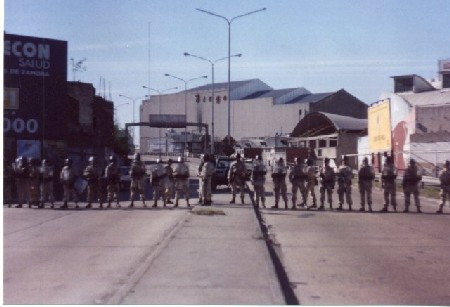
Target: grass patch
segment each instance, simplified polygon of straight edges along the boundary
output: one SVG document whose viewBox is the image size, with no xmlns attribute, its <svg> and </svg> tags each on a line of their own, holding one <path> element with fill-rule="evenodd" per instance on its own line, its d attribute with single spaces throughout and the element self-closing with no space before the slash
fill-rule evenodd
<svg viewBox="0 0 450 307">
<path fill-rule="evenodd" d="M 195 209 L 191 211 L 192 213 L 193 214 L 207 216 L 222 215 L 226 215 L 225 212 L 219 209 L 213 208 L 200 208 L 196 207 Z"/>
</svg>

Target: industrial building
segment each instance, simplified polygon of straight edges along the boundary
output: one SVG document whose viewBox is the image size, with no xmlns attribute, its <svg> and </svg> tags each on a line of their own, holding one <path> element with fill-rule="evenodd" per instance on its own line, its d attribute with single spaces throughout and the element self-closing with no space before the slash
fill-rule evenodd
<svg viewBox="0 0 450 307">
<path fill-rule="evenodd" d="M 237 141 L 245 139 L 271 138 L 277 135 L 290 135 L 299 122 L 300 122 L 309 114 L 315 112 L 323 112 L 339 115 L 353 119 L 367 119 L 367 105 L 343 89 L 334 92 L 324 93 L 312 93 L 304 88 L 274 89 L 258 79 L 242 81 L 235 81 L 230 84 L 231 103 L 230 108 L 230 134 Z M 140 113 L 141 122 L 151 122 L 150 118 L 168 121 L 177 118 L 189 122 L 204 123 L 208 124 L 210 134 L 214 136 L 215 142 L 219 142 L 227 136 L 228 130 L 228 110 L 227 83 L 214 84 L 215 98 L 211 97 L 211 84 L 194 88 L 174 94 L 155 95 L 142 102 Z M 179 151 L 183 150 L 183 139 L 166 141 L 166 130 L 158 128 L 141 127 L 140 133 L 141 139 L 140 144 L 141 152 L 155 152 L 155 144 L 178 143 L 179 147 L 172 147 Z M 194 143 L 188 141 L 187 146 L 189 151 L 196 147 Z M 200 131 L 191 130 L 187 134 L 193 136 Z"/>
<path fill-rule="evenodd" d="M 450 60 L 438 60 L 439 74 L 437 80 L 427 80 L 415 74 L 398 76 L 392 76 L 394 92 L 381 92 L 380 101 L 369 108 L 369 136 L 359 140 L 359 154 L 376 154 L 380 156 L 386 152 L 394 155 L 396 167 L 400 170 L 406 169 L 410 158 L 414 158 L 422 168 L 427 175 L 435 176 L 441 168 L 445 160 L 450 160 Z M 378 159 L 377 164 L 382 164 L 382 160 Z M 387 127 L 384 131 L 381 127 Z"/>
</svg>

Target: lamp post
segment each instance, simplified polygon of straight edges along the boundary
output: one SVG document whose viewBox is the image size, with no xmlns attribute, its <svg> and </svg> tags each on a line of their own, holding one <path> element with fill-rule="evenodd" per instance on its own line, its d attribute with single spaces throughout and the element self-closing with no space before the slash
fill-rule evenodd
<svg viewBox="0 0 450 307">
<path fill-rule="evenodd" d="M 184 86 L 185 88 L 184 92 L 185 92 L 184 98 L 185 106 L 185 119 L 186 123 L 188 122 L 187 119 L 187 83 L 198 79 L 207 78 L 207 76 L 202 76 L 186 80 L 170 74 L 167 74 L 166 72 L 165 76 L 171 77 L 181 81 L 184 82 Z M 184 147 L 184 150 L 188 149 L 187 148 L 187 128 L 185 125 Z"/>
<path fill-rule="evenodd" d="M 145 86 L 142 87 L 145 88 L 149 90 L 152 90 L 158 93 L 159 96 L 158 101 L 158 115 L 161 115 L 161 97 L 162 93 L 166 92 L 170 90 L 178 89 L 178 87 L 169 88 L 164 90 L 159 90 Z M 158 147 L 159 145 L 159 157 L 161 157 L 161 128 L 158 128 L 159 140 Z"/>
<path fill-rule="evenodd" d="M 212 107 L 211 128 L 211 154 L 214 154 L 214 101 L 215 97 L 214 94 L 214 67 L 217 62 L 227 59 L 229 59 L 229 57 L 225 57 L 212 61 L 214 60 L 207 59 L 203 57 L 191 54 L 187 52 L 184 52 L 184 55 L 194 57 L 204 61 L 206 61 L 210 63 L 212 68 Z M 243 55 L 241 54 L 237 54 L 230 56 L 231 57 L 240 57 Z"/>
<path fill-rule="evenodd" d="M 212 12 L 197 8 L 196 9 L 196 10 L 225 20 L 228 24 L 228 95 L 228 136 L 232 136 L 230 134 L 230 105 L 231 101 L 230 92 L 230 69 L 231 47 L 231 23 L 235 20 L 239 18 L 247 16 L 258 12 L 264 11 L 267 9 L 265 8 L 264 8 L 236 16 L 230 19 Z"/>
<path fill-rule="evenodd" d="M 141 99 L 147 97 L 147 95 L 134 98 L 120 94 L 118 95 L 121 97 L 123 97 L 132 101 L 133 105 L 133 124 L 135 123 L 135 101 L 139 99 Z M 133 126 L 133 145 L 135 145 L 135 127 Z"/>
<path fill-rule="evenodd" d="M 118 108 L 125 105 L 129 105 L 130 104 L 128 101 L 127 103 L 123 103 L 118 105 L 115 107 L 114 107 L 116 119 L 118 120 L 117 111 L 118 113 Z M 120 123 L 118 123 L 119 128 L 120 127 Z"/>
</svg>

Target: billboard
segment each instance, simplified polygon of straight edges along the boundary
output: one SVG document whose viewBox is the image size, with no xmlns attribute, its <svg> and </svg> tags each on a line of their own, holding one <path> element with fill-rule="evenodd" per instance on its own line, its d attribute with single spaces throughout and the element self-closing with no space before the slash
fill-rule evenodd
<svg viewBox="0 0 450 307">
<path fill-rule="evenodd" d="M 4 97 L 3 101 L 4 117 L 4 136 L 17 140 L 41 140 L 45 139 L 60 140 L 65 138 L 63 126 L 65 120 L 64 115 L 66 107 L 67 93 L 67 42 L 63 41 L 44 38 L 25 36 L 4 33 Z"/>
<path fill-rule="evenodd" d="M 390 101 L 391 100 L 387 99 L 368 109 L 368 129 L 369 145 L 369 149 L 370 153 L 386 151 L 390 151 L 392 147 L 392 132 L 390 116 Z"/>
</svg>

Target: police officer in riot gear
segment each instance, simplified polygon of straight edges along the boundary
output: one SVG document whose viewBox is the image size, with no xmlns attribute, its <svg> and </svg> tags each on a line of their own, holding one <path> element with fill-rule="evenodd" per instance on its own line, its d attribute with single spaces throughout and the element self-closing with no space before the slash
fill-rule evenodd
<svg viewBox="0 0 450 307">
<path fill-rule="evenodd" d="M 338 190 L 339 202 L 339 206 L 337 210 L 343 210 L 344 197 L 345 195 L 345 200 L 349 207 L 350 212 L 352 208 L 351 185 L 353 176 L 352 169 L 349 165 L 349 160 L 348 156 L 344 156 L 342 164 L 339 168 L 338 175 Z"/>
<path fill-rule="evenodd" d="M 302 199 L 302 203 L 301 206 L 306 206 L 306 202 L 307 190 L 305 184 L 308 177 L 304 166 L 303 159 L 297 157 L 294 161 L 294 165 L 289 174 L 289 180 L 292 186 L 292 209 L 295 210 L 297 205 L 297 192 L 298 190 Z"/>
<path fill-rule="evenodd" d="M 332 195 L 335 184 L 335 179 L 336 181 L 334 169 L 330 165 L 330 159 L 325 157 L 324 161 L 324 165 L 320 169 L 319 175 L 320 177 L 320 205 L 318 210 L 324 210 L 325 194 L 327 197 L 330 209 L 332 209 Z"/>
<path fill-rule="evenodd" d="M 252 178 L 251 178 L 255 193 L 255 198 L 256 204 L 259 208 L 259 203 L 260 199 L 261 201 L 263 208 L 265 208 L 265 178 L 267 171 L 263 161 L 262 160 L 262 156 L 258 155 L 255 160 L 254 163 L 252 173 Z"/>
<path fill-rule="evenodd" d="M 190 207 L 189 200 L 189 168 L 184 161 L 184 160 L 183 156 L 179 156 L 178 159 L 178 163 L 173 174 L 175 182 L 175 188 L 176 192 L 175 197 L 175 206 L 173 207 L 178 207 L 179 203 L 179 200 L 182 192 L 184 196 L 185 197 L 187 206 Z"/>
<path fill-rule="evenodd" d="M 383 209 L 379 212 L 388 212 L 389 202 L 396 213 L 397 202 L 396 201 L 396 182 L 395 182 L 397 175 L 397 170 L 394 164 L 393 158 L 388 156 L 385 163 L 383 167 L 381 178 L 382 182 L 382 187 L 384 191 L 384 199 L 385 203 Z"/>
<path fill-rule="evenodd" d="M 88 159 L 88 164 L 83 173 L 83 175 L 88 182 L 87 191 L 87 199 L 88 203 L 86 208 L 92 208 L 92 202 L 98 201 L 102 208 L 102 202 L 100 190 L 100 184 L 101 170 L 97 165 L 96 160 L 93 155 Z"/>
<path fill-rule="evenodd" d="M 74 187 L 77 176 L 75 171 L 72 166 L 72 160 L 68 158 L 64 162 L 64 166 L 60 174 L 60 179 L 63 185 L 64 192 L 63 197 L 64 204 L 60 208 L 64 209 L 68 208 L 68 202 L 71 198 L 75 203 L 77 208 L 79 208 L 78 203 L 78 197 Z"/>
<path fill-rule="evenodd" d="M 235 199 L 237 192 L 238 187 L 240 191 L 241 204 L 244 204 L 245 186 L 245 182 L 246 168 L 245 164 L 241 159 L 241 155 L 238 153 L 236 156 L 236 161 L 231 164 L 228 175 L 228 180 L 231 185 L 232 189 L 232 199 L 229 204 L 235 204 Z"/>
<path fill-rule="evenodd" d="M 115 198 L 118 209 L 120 208 L 119 199 L 118 192 L 119 194 L 120 174 L 119 168 L 117 165 L 115 156 L 109 156 L 109 163 L 105 169 L 105 174 L 107 182 L 107 201 L 108 203 L 107 208 L 111 208 L 111 203 Z M 102 206 L 100 203 L 100 209 Z"/>
<path fill-rule="evenodd" d="M 287 168 L 282 157 L 280 157 L 276 162 L 272 169 L 272 173 L 271 175 L 273 180 L 275 199 L 275 205 L 271 208 L 279 208 L 279 202 L 280 194 L 284 201 L 285 205 L 285 209 L 288 209 L 287 198 L 287 191 L 286 180 Z"/>
<path fill-rule="evenodd" d="M 51 205 L 51 208 L 54 208 L 54 168 L 51 164 L 49 160 L 45 159 L 43 159 L 41 163 L 40 173 L 41 177 L 41 184 L 40 188 L 41 194 L 41 206 L 43 207 L 45 206 L 45 202 L 46 200 L 50 201 Z"/>
<path fill-rule="evenodd" d="M 449 200 L 450 198 L 450 162 L 448 159 L 445 163 L 444 168 L 440 173 L 439 175 L 440 185 L 441 190 L 440 193 L 441 199 L 441 203 L 438 210 L 435 212 L 438 214 L 442 214 L 443 212 L 443 208 L 448 197 Z"/>
<path fill-rule="evenodd" d="M 315 208 L 317 207 L 316 200 L 315 187 L 318 183 L 318 181 L 316 175 L 316 170 L 314 166 L 314 161 L 311 159 L 307 159 L 307 163 L 306 172 L 307 176 L 306 189 L 305 206 L 309 195 L 310 193 L 312 198 L 313 203 L 312 206 L 307 207 L 307 209 Z"/>
<path fill-rule="evenodd" d="M 134 200 L 139 193 L 139 197 L 145 207 L 146 208 L 144 191 L 145 187 L 145 178 L 146 172 L 145 165 L 142 163 L 141 158 L 139 153 L 135 153 L 130 169 L 131 184 L 130 185 L 130 198 L 131 202 L 129 207 L 134 207 Z"/>
<path fill-rule="evenodd" d="M 422 179 L 422 176 L 417 167 L 415 159 L 410 159 L 410 162 L 407 169 L 406 169 L 403 177 L 403 181 L 402 181 L 405 199 L 405 208 L 403 212 L 409 212 L 410 200 L 411 194 L 413 194 L 414 199 L 418 214 L 421 213 L 419 194 L 419 183 Z"/>
<path fill-rule="evenodd" d="M 358 181 L 359 189 L 360 193 L 361 205 L 360 211 L 365 211 L 365 203 L 367 199 L 367 202 L 369 211 L 372 212 L 372 189 L 373 181 L 375 178 L 375 173 L 373 167 L 369 165 L 368 158 L 364 157 L 362 165 L 358 173 Z"/>
<path fill-rule="evenodd" d="M 16 187 L 18 204 L 15 208 L 20 208 L 29 201 L 29 169 L 28 162 L 26 157 L 22 156 L 18 157 L 13 165 L 14 175 L 16 182 Z"/>
</svg>

